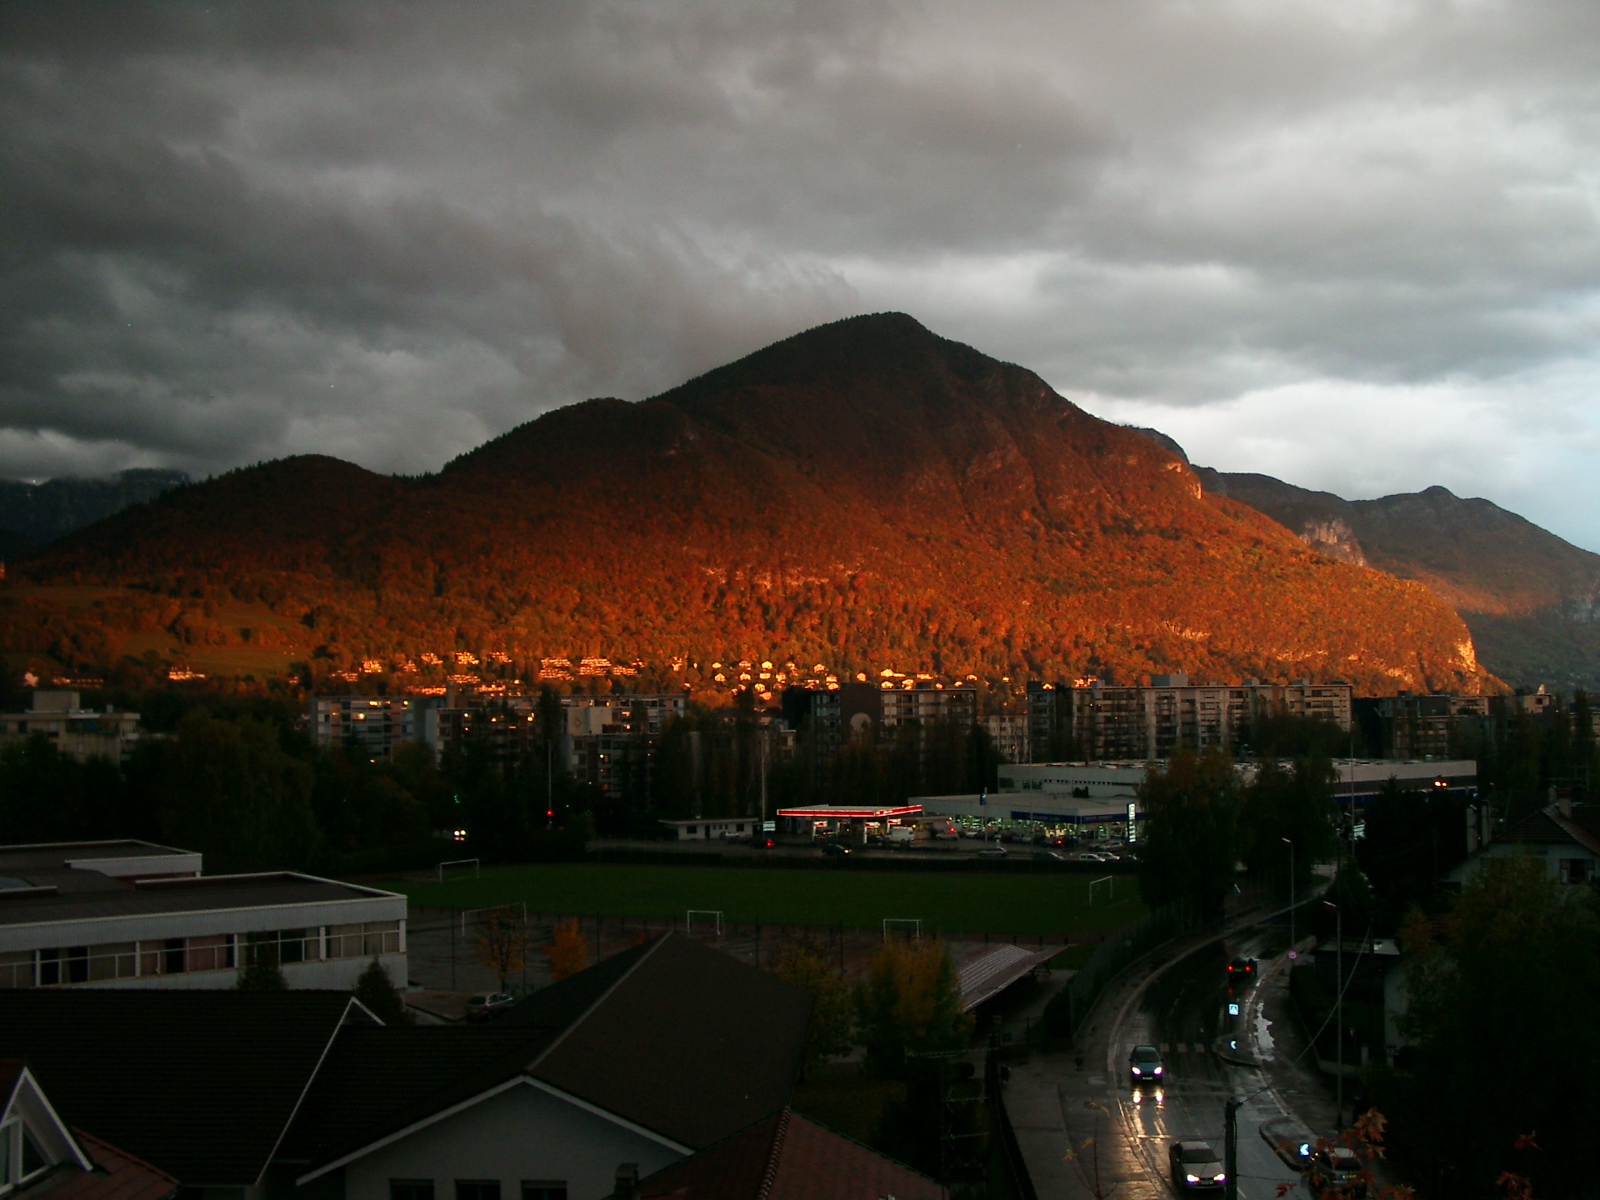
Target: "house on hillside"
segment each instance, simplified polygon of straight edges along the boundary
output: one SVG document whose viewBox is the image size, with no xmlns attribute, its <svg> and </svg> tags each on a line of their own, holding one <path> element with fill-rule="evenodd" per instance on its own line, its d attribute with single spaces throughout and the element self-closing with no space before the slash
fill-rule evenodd
<svg viewBox="0 0 1600 1200">
<path fill-rule="evenodd" d="M 482 1025 L 384 1027 L 345 992 L 263 993 L 84 989 L 0 991 L 0 1057 L 27 1057 L 68 1123 L 90 1129 L 196 1189 L 252 1200 L 283 1196 L 323 1200 L 545 1200 L 604 1196 L 613 1189 L 619 1163 L 631 1163 L 647 1178 L 785 1110 L 800 1063 L 810 997 L 764 972 L 683 936 L 669 933 L 532 995 Z M 109 1082 L 138 1080 L 138 1102 Z"/>
<path fill-rule="evenodd" d="M 278 963 L 290 988 L 349 989 L 375 957 L 398 986 L 406 982 L 407 900 L 398 893 L 291 872 L 204 876 L 200 854 L 137 840 L 0 846 L 0 990 L 67 987 L 228 989 L 236 985 L 240 968 L 261 957 Z"/>
</svg>

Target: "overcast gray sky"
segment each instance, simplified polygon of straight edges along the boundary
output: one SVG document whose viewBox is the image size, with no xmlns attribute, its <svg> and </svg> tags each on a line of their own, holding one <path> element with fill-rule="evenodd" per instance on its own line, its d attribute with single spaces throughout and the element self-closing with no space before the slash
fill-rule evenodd
<svg viewBox="0 0 1600 1200">
<path fill-rule="evenodd" d="M 33 477 L 163 464 L 203 473 L 288 453 L 326 451 L 383 471 L 423 472 L 550 407 L 597 394 L 641 398 L 811 324 L 863 311 L 903 309 L 941 333 L 1032 368 L 1090 412 L 1168 431 L 1205 465 L 1268 473 L 1355 499 L 1440 484 L 1502 503 L 1585 547 L 1600 550 L 1600 13 L 1596 0 L 1255 0 L 875 3 L 870 0 L 368 5 L 283 0 L 270 4 L 5 4 L 0 28 L 0 476 Z"/>
</svg>

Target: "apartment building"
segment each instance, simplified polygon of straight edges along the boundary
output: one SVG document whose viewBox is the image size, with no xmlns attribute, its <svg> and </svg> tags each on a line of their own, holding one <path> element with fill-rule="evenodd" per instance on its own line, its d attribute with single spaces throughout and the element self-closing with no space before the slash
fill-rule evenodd
<svg viewBox="0 0 1600 1200">
<path fill-rule="evenodd" d="M 0 714 L 0 744 L 43 735 L 64 755 L 82 762 L 93 757 L 119 761 L 128 754 L 139 738 L 140 713 L 100 711 L 81 707 L 79 692 L 67 690 L 36 690 L 32 696 L 29 710 L 25 712 Z"/>
<path fill-rule="evenodd" d="M 405 696 L 317 696 L 311 701 L 310 728 L 314 743 L 322 747 L 349 745 L 357 747 L 373 759 L 389 759 L 401 745 L 421 743 L 426 740 L 425 722 L 428 710 L 438 705 L 429 698 Z"/>
<path fill-rule="evenodd" d="M 1344 683 L 1315 684 L 1304 681 L 1288 684 L 1192 685 L 1185 674 L 1153 676 L 1150 686 L 1116 686 L 1096 680 L 1073 685 L 1031 682 L 1027 688 L 1030 761 L 1069 756 L 1092 760 L 1165 759 L 1179 747 L 1233 749 L 1257 711 L 1325 719 L 1348 731 L 1352 721 L 1352 688 Z"/>
</svg>

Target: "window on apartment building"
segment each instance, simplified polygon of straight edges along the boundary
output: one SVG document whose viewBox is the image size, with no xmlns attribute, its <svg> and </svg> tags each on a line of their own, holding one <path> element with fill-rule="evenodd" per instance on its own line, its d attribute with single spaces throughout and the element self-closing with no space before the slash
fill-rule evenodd
<svg viewBox="0 0 1600 1200">
<path fill-rule="evenodd" d="M 434 1181 L 430 1179 L 390 1179 L 389 1184 L 390 1200 L 434 1200 Z"/>
<path fill-rule="evenodd" d="M 521 1186 L 521 1200 L 567 1200 L 568 1193 L 566 1181 L 546 1180 L 523 1180 Z"/>
<path fill-rule="evenodd" d="M 1591 861 L 1587 859 L 1565 859 L 1560 861 L 1559 870 L 1560 881 L 1565 884 L 1582 884 L 1590 881 L 1594 874 Z"/>
<path fill-rule="evenodd" d="M 501 1187 L 499 1180 L 455 1180 L 455 1200 L 500 1200 Z"/>
<path fill-rule="evenodd" d="M 163 949 L 161 974 L 174 974 L 185 973 L 187 968 L 186 938 L 170 938 L 165 940 Z"/>
</svg>

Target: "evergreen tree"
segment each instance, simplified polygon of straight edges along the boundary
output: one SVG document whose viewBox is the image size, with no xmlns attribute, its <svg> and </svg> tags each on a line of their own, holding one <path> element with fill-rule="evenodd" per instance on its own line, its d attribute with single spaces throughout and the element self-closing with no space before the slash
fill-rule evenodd
<svg viewBox="0 0 1600 1200">
<path fill-rule="evenodd" d="M 235 989 L 242 991 L 280 992 L 288 990 L 288 984 L 280 968 L 276 942 L 263 941 L 247 942 L 244 948 L 246 964 L 239 972 Z"/>
<path fill-rule="evenodd" d="M 387 1026 L 414 1024 L 414 1018 L 405 1005 L 399 992 L 378 958 L 374 957 L 358 978 L 353 991 L 355 998 L 370 1012 Z"/>
</svg>

